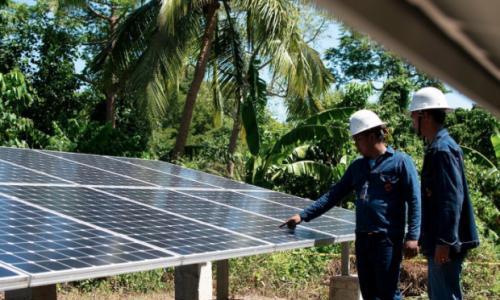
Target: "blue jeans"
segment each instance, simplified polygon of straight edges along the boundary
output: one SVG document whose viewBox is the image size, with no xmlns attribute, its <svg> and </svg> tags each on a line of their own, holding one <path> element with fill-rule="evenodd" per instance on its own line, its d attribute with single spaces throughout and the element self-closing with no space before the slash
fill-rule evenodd
<svg viewBox="0 0 500 300">
<path fill-rule="evenodd" d="M 402 258 L 402 238 L 395 239 L 391 239 L 384 233 L 367 234 L 365 233 L 357 233 L 356 236 L 355 248 L 358 274 L 360 289 L 364 300 L 398 300 L 402 298 L 398 287 L 400 269 L 400 265 Z"/>
<path fill-rule="evenodd" d="M 435 263 L 433 257 L 427 257 L 428 263 L 428 292 L 430 299 L 447 300 L 458 300 L 462 299 L 462 295 L 460 283 L 460 275 L 462 268 L 462 264 L 465 257 L 464 253 L 451 255 L 451 259 L 449 262 L 439 265 Z"/>
</svg>

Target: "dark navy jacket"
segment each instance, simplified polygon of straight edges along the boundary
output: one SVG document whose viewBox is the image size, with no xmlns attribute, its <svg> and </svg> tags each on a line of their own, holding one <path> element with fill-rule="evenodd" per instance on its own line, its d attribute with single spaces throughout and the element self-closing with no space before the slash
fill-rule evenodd
<svg viewBox="0 0 500 300">
<path fill-rule="evenodd" d="M 339 182 L 331 186 L 330 190 L 305 209 L 300 213 L 301 219 L 307 222 L 321 215 L 334 206 L 339 204 L 344 197 L 354 190 L 356 194 L 356 232 L 384 232 L 395 238 L 404 238 L 407 210 L 408 206 L 408 231 L 406 235 L 406 240 L 418 240 L 420 229 L 420 220 L 421 214 L 418 175 L 414 164 L 410 157 L 405 154 L 388 147 L 386 153 L 379 157 L 372 169 L 367 158 L 359 158 L 350 165 Z"/>
<path fill-rule="evenodd" d="M 423 254 L 429 256 L 433 256 L 436 245 L 441 244 L 449 245 L 454 253 L 461 252 L 479 245 L 479 240 L 474 219 L 473 210 L 470 199 L 464 171 L 463 156 L 461 149 L 451 137 L 446 129 L 442 128 L 438 132 L 435 138 L 426 149 L 421 177 L 422 183 L 422 232 L 420 241 Z"/>
</svg>

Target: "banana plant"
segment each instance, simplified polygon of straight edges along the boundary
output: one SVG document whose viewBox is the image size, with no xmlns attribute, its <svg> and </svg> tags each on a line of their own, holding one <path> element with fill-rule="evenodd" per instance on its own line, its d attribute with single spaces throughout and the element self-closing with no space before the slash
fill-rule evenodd
<svg viewBox="0 0 500 300">
<path fill-rule="evenodd" d="M 349 137 L 346 123 L 348 116 L 355 110 L 352 108 L 335 108 L 313 116 L 305 120 L 292 129 L 275 142 L 273 146 L 262 155 L 255 156 L 248 161 L 247 168 L 249 171 L 247 180 L 252 183 L 269 187 L 278 179 L 286 174 L 290 175 L 299 176 L 305 175 L 318 179 L 321 185 L 326 185 L 339 178 L 344 172 L 349 160 L 348 156 L 344 154 L 339 160 L 332 163 L 327 163 L 321 159 L 310 159 L 315 157 L 314 151 L 319 147 L 316 145 L 322 142 L 341 146 L 348 141 Z"/>
</svg>

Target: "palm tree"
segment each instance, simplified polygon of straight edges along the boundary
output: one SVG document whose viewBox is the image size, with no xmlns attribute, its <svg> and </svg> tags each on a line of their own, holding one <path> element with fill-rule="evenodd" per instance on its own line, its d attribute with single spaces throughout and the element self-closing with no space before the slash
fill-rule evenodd
<svg viewBox="0 0 500 300">
<path fill-rule="evenodd" d="M 102 54 L 107 56 L 115 48 L 115 42 L 113 38 L 117 33 L 118 29 L 118 25 L 122 22 L 123 18 L 139 1 L 121 0 L 100 1 L 92 0 L 51 0 L 51 6 L 56 11 L 68 9 L 81 9 L 90 16 L 91 21 L 95 27 L 104 27 L 106 32 L 106 37 L 98 37 L 92 36 L 86 44 L 94 46 L 102 44 L 106 44 L 107 46 Z M 102 66 L 102 75 L 105 80 L 102 83 L 101 88 L 106 100 L 106 121 L 110 123 L 113 128 L 116 128 L 116 115 L 115 113 L 116 99 L 121 89 L 118 81 L 116 68 L 112 61 L 106 59 Z"/>
<path fill-rule="evenodd" d="M 258 152 L 255 116 L 254 100 L 248 96 L 263 94 L 251 88 L 259 85 L 249 84 L 249 79 L 255 79 L 254 83 L 259 81 L 258 71 L 267 65 L 274 74 L 288 84 L 288 92 L 299 97 L 311 96 L 326 90 L 331 81 L 331 77 L 319 58 L 318 54 L 303 41 L 298 26 L 298 11 L 289 0 L 248 0 L 222 1 L 225 14 L 219 18 L 220 3 L 214 0 L 194 0 L 188 1 L 172 0 L 170 1 L 151 1 L 137 8 L 121 25 L 113 40 L 113 47 L 109 46 L 96 61 L 96 66 L 101 67 L 106 59 L 112 61 L 114 66 L 120 70 L 122 84 L 126 83 L 130 89 L 142 91 L 144 106 L 154 115 L 158 116 L 166 109 L 165 95 L 169 90 L 175 87 L 185 67 L 188 58 L 197 52 L 196 64 L 191 85 L 188 92 L 173 154 L 174 158 L 183 154 L 196 98 L 207 67 L 207 63 L 210 57 L 217 57 L 217 66 L 212 74 L 220 78 L 219 82 L 227 97 L 231 97 L 236 100 L 233 129 L 228 149 L 230 154 L 234 153 L 242 122 L 247 132 L 247 139 L 253 140 L 250 149 Z M 242 40 L 239 32 L 241 27 L 247 27 L 247 49 L 242 48 Z M 212 44 L 217 28 L 219 44 L 227 47 L 218 47 L 219 52 L 213 51 Z M 242 25 L 241 13 L 245 13 L 246 17 Z M 264 62 L 259 65 L 255 64 L 259 60 Z M 237 13 L 232 13 L 233 8 Z"/>
<path fill-rule="evenodd" d="M 223 2 L 226 17 L 221 30 L 222 34 L 218 37 L 219 47 L 215 47 L 216 53 L 215 57 L 220 60 L 216 65 L 221 69 L 223 90 L 228 85 L 233 88 L 225 96 L 235 98 L 235 106 L 233 128 L 228 148 L 229 159 L 227 169 L 230 177 L 233 173 L 233 165 L 232 157 L 236 149 L 239 133 L 243 122 L 246 135 L 247 143 L 252 154 L 256 155 L 259 151 L 259 136 L 257 128 L 256 111 L 259 103 L 265 103 L 267 95 L 266 86 L 259 73 L 265 67 L 270 68 L 274 78 L 277 78 L 287 84 L 287 94 L 304 103 L 304 98 L 314 98 L 326 91 L 332 80 L 330 73 L 323 64 L 318 53 L 307 45 L 299 29 L 299 7 L 293 2 L 284 0 L 262 1 L 231 1 L 232 6 L 225 0 Z M 242 41 L 239 28 L 246 32 L 246 41 Z M 235 14 L 230 10 L 234 7 Z M 248 45 L 243 49 L 244 44 Z M 246 17 L 237 17 L 242 15 Z"/>
</svg>

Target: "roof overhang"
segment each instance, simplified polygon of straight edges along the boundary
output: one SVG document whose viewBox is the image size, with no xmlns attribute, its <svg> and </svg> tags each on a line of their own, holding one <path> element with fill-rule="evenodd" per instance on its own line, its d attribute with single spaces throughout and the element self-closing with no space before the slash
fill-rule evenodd
<svg viewBox="0 0 500 300">
<path fill-rule="evenodd" d="M 496 15 L 500 8 L 500 2 L 493 0 L 474 1 L 460 0 L 379 0 L 375 1 L 359 0 L 315 0 L 319 5 L 325 8 L 348 25 L 370 36 L 392 51 L 399 54 L 423 71 L 444 81 L 496 115 L 500 116 L 500 30 L 500 18 Z"/>
</svg>

